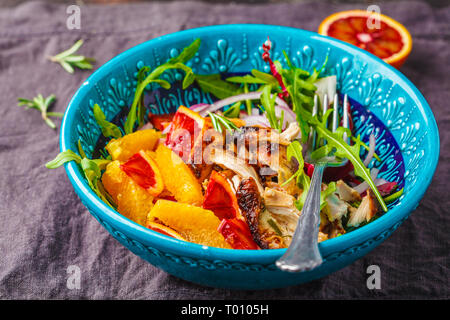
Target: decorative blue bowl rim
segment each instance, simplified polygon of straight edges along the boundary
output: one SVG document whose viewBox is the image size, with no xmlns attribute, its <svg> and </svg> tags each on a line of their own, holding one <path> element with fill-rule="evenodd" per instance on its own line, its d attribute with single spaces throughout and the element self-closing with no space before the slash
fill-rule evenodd
<svg viewBox="0 0 450 320">
<path fill-rule="evenodd" d="M 392 228 L 394 222 L 403 221 L 415 209 L 430 183 L 438 162 L 439 154 L 439 135 L 437 125 L 430 107 L 418 89 L 400 72 L 372 54 L 339 40 L 323 36 L 316 33 L 291 27 L 259 24 L 230 24 L 203 27 L 181 31 L 152 39 L 129 49 L 110 60 L 93 73 L 82 85 L 73 96 L 65 112 L 62 122 L 60 138 L 60 151 L 70 149 L 73 134 L 71 130 L 77 108 L 83 96 L 89 93 L 100 79 L 110 72 L 114 65 L 131 57 L 141 50 L 157 46 L 159 42 L 165 41 L 176 42 L 183 39 L 198 37 L 211 31 L 221 30 L 225 33 L 266 29 L 270 32 L 275 30 L 280 32 L 293 33 L 299 33 L 306 37 L 326 42 L 331 46 L 343 48 L 350 54 L 361 56 L 369 63 L 380 64 L 387 69 L 387 75 L 394 83 L 403 83 L 402 87 L 415 103 L 427 126 L 429 137 L 434 143 L 430 147 L 431 151 L 422 159 L 426 162 L 414 185 L 405 196 L 401 204 L 376 220 L 360 228 L 336 238 L 327 240 L 319 244 L 322 256 L 357 245 Z M 255 250 L 248 250 L 226 249 L 203 246 L 198 244 L 181 241 L 155 232 L 136 223 L 119 214 L 100 200 L 90 188 L 81 174 L 74 161 L 65 164 L 65 169 L 73 186 L 84 204 L 91 208 L 96 208 L 100 219 L 114 226 L 120 226 L 120 230 L 134 239 L 163 251 L 168 251 L 181 256 L 190 256 L 200 259 L 247 263 L 271 264 L 283 254 L 286 249 Z"/>
</svg>

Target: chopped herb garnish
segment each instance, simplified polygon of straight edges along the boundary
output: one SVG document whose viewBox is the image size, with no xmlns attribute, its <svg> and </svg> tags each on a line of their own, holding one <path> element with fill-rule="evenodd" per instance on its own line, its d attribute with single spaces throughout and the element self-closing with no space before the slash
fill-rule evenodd
<svg viewBox="0 0 450 320">
<path fill-rule="evenodd" d="M 273 229 L 278 236 L 283 236 L 283 234 L 281 230 L 275 220 L 271 218 L 270 217 L 267 221 L 267 222 Z"/>
</svg>

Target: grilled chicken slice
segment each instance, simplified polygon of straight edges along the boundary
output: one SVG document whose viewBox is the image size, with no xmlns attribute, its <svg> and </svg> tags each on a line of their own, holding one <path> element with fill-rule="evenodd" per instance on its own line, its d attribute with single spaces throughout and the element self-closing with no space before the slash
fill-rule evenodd
<svg viewBox="0 0 450 320">
<path fill-rule="evenodd" d="M 282 189 L 282 191 L 275 189 L 266 187 L 264 194 L 264 201 L 267 211 L 269 211 L 272 217 L 275 221 L 278 227 L 279 231 L 282 235 L 284 240 L 285 245 L 289 245 L 291 241 L 297 225 L 298 219 L 301 213 L 295 205 L 295 198 Z"/>
<path fill-rule="evenodd" d="M 321 222 L 319 233 L 319 243 L 321 238 L 321 233 L 327 237 L 325 240 L 328 239 L 334 238 L 341 234 L 345 234 L 346 232 L 342 225 L 342 224 L 341 220 L 336 220 L 332 222 L 328 221 L 327 221 L 323 223 Z"/>
<path fill-rule="evenodd" d="M 250 177 L 242 180 L 240 183 L 236 194 L 239 207 L 248 225 L 254 240 L 262 249 L 267 249 L 282 248 L 286 246 L 284 243 L 283 239 L 278 233 L 277 226 L 270 222 L 272 218 L 269 211 L 265 209 L 261 196 L 258 190 L 258 187 L 254 179 Z"/>
<path fill-rule="evenodd" d="M 246 161 L 239 158 L 228 152 L 216 149 L 211 157 L 212 161 L 217 164 L 225 167 L 235 172 L 244 179 L 252 178 L 253 179 L 259 193 L 260 194 L 264 193 L 264 189 L 254 168 L 246 163 Z"/>
<path fill-rule="evenodd" d="M 241 159 L 248 159 L 248 163 L 252 165 L 265 166 L 270 168 L 276 172 L 278 169 L 278 163 L 280 143 L 279 139 L 279 135 L 276 131 L 269 129 L 257 127 L 243 127 L 238 131 L 234 131 L 230 137 L 227 136 L 227 149 L 234 151 Z"/>
<path fill-rule="evenodd" d="M 300 211 L 296 208 L 295 203 L 295 198 L 284 191 L 282 191 L 272 188 L 267 188 L 266 186 L 264 193 L 264 202 L 269 211 L 276 214 L 299 217 Z"/>
<path fill-rule="evenodd" d="M 349 202 L 361 201 L 361 195 L 355 190 L 349 186 L 348 186 L 344 181 L 340 180 L 336 183 L 337 194 L 338 194 L 340 199 Z"/>
<path fill-rule="evenodd" d="M 297 122 L 291 122 L 288 126 L 280 135 L 280 139 L 283 143 L 284 144 L 288 144 L 298 136 L 300 132 L 300 128 Z"/>
<path fill-rule="evenodd" d="M 332 193 L 327 197 L 326 201 L 327 203 L 325 208 L 323 209 L 325 210 L 329 220 L 332 222 L 336 220 L 339 220 L 348 213 L 348 204 L 342 200 L 334 193 Z"/>
<path fill-rule="evenodd" d="M 372 190 L 368 188 L 366 196 L 362 200 L 360 206 L 355 210 L 351 210 L 349 219 L 346 226 L 354 226 L 354 227 L 358 226 L 365 221 L 368 222 L 373 218 L 380 208 L 379 204 Z"/>
</svg>

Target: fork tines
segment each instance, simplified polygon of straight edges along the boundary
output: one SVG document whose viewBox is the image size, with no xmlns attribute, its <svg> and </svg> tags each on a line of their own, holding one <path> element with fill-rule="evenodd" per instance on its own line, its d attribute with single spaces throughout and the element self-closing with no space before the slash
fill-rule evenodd
<svg viewBox="0 0 450 320">
<path fill-rule="evenodd" d="M 333 109 L 332 128 L 332 132 L 336 131 L 339 125 L 339 97 L 336 92 L 333 99 Z M 348 100 L 347 94 L 345 94 L 343 99 L 342 114 L 342 127 L 349 128 Z M 329 99 L 327 94 L 324 94 L 322 104 L 322 116 L 326 113 L 329 107 Z M 314 104 L 312 112 L 313 116 L 317 115 L 319 107 L 319 96 L 316 94 L 314 97 Z M 315 150 L 316 142 L 316 134 L 312 128 L 309 135 L 309 139 L 311 143 L 311 145 Z M 346 134 L 344 134 L 344 141 L 349 142 Z M 324 140 L 324 145 L 326 142 Z"/>
</svg>

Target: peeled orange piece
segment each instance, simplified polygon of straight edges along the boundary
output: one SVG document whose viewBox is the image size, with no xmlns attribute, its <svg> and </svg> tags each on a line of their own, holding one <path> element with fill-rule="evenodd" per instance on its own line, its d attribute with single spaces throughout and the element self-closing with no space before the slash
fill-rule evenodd
<svg viewBox="0 0 450 320">
<path fill-rule="evenodd" d="M 153 196 L 155 197 L 159 195 L 164 189 L 163 179 L 158 166 L 152 158 L 151 153 L 142 150 L 137 153 L 128 159 L 126 162 L 121 165 L 121 169 L 132 179 L 140 186 L 143 188 Z"/>
<path fill-rule="evenodd" d="M 146 227 L 152 230 L 160 233 L 177 239 L 186 241 L 179 233 L 172 229 L 159 223 L 158 223 L 151 221 L 147 221 Z"/>
<path fill-rule="evenodd" d="M 385 15 L 363 10 L 352 10 L 348 11 L 344 11 L 333 14 L 324 19 L 320 25 L 318 31 L 320 34 L 330 36 L 339 39 L 357 46 L 372 53 L 394 67 L 399 68 L 403 64 L 410 53 L 412 48 L 412 39 L 408 30 L 401 24 L 397 21 Z"/>
<path fill-rule="evenodd" d="M 205 119 L 196 112 L 184 106 L 180 106 L 170 122 L 170 129 L 166 137 L 165 144 L 184 160 L 188 160 L 192 153 L 193 147 L 202 143 L 202 139 L 203 133 L 206 127 L 205 124 Z"/>
<path fill-rule="evenodd" d="M 157 131 L 153 129 L 147 129 L 134 132 L 126 135 L 118 139 L 113 139 L 109 142 L 105 148 L 111 156 L 113 160 L 126 161 L 132 156 L 141 150 L 148 151 L 154 150 L 159 139 L 161 134 Z"/>
<path fill-rule="evenodd" d="M 153 206 L 153 196 L 143 188 L 140 186 L 123 171 L 120 167 L 120 162 L 117 160 L 108 164 L 105 171 L 102 176 L 102 183 L 106 191 L 110 194 L 114 201 L 118 206 L 117 211 L 123 215 L 141 225 L 145 226 L 147 215 Z"/>
<path fill-rule="evenodd" d="M 208 183 L 204 198 L 204 201 L 202 207 L 209 210 L 213 211 L 220 220 L 225 218 L 230 219 L 235 218 L 240 215 L 239 207 L 237 201 L 236 195 L 230 184 L 224 176 L 220 173 L 216 171 L 212 171 Z"/>
<path fill-rule="evenodd" d="M 201 205 L 203 201 L 203 195 L 201 186 L 197 179 L 189 167 L 184 163 L 180 157 L 167 147 L 160 144 L 157 148 L 155 154 L 155 158 L 161 173 L 166 189 L 174 196 L 177 201 L 184 203 L 195 205 Z"/>
<path fill-rule="evenodd" d="M 174 230 L 178 233 L 185 239 L 190 242 L 214 247 L 227 248 L 231 248 L 222 235 L 217 230 L 220 224 L 220 220 L 216 217 L 212 211 L 183 203 L 160 199 L 155 203 L 148 216 L 147 221 L 160 223 Z"/>
</svg>

